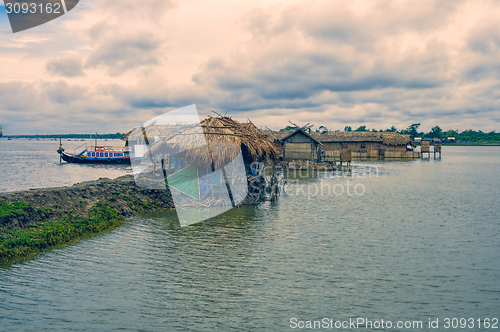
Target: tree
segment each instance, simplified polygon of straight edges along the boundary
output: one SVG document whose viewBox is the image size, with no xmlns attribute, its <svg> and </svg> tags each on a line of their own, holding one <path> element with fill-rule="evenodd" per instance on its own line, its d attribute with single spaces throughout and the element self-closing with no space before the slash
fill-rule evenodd
<svg viewBox="0 0 500 332">
<path fill-rule="evenodd" d="M 429 132 L 429 137 L 432 138 L 441 138 L 442 136 L 442 129 L 438 126 L 436 126 L 432 128 L 430 134 Z"/>
<path fill-rule="evenodd" d="M 326 133 L 327 131 L 328 133 L 328 129 L 324 126 L 319 126 L 318 130 L 316 131 L 319 132 L 322 134 Z"/>
<path fill-rule="evenodd" d="M 363 126 L 359 126 L 355 131 L 359 132 L 362 131 L 369 131 L 366 129 L 366 125 L 361 125 Z"/>
<path fill-rule="evenodd" d="M 390 129 L 386 129 L 385 132 L 397 132 L 397 128 L 394 126 L 393 125 Z"/>
<path fill-rule="evenodd" d="M 416 123 L 409 126 L 407 130 L 408 130 L 408 133 L 412 136 L 410 137 L 414 137 L 418 136 L 418 128 L 419 128 L 421 124 L 420 123 Z"/>
<path fill-rule="evenodd" d="M 457 131 L 453 130 L 448 130 L 445 134 L 446 137 L 456 137 L 457 133 Z"/>
<path fill-rule="evenodd" d="M 297 130 L 298 128 L 294 126 L 288 126 L 282 129 L 280 129 L 280 131 L 293 130 Z"/>
<path fill-rule="evenodd" d="M 351 126 L 345 126 L 344 131 L 347 132 L 351 132 L 352 130 Z"/>
</svg>

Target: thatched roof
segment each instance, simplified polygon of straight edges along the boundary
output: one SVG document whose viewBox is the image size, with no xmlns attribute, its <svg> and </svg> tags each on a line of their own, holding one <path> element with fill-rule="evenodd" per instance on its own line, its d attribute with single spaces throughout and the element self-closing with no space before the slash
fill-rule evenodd
<svg viewBox="0 0 500 332">
<path fill-rule="evenodd" d="M 402 145 L 406 145 L 411 142 L 410 135 L 404 135 L 396 133 L 392 133 L 370 132 L 327 132 L 318 136 L 319 141 L 324 143 L 331 142 L 345 143 L 343 142 L 381 142 L 382 144 L 395 146 Z"/>
<path fill-rule="evenodd" d="M 259 129 L 251 122 L 247 122 L 245 123 L 240 123 L 241 126 L 247 129 L 253 131 L 257 131 L 258 133 Z"/>
<path fill-rule="evenodd" d="M 256 159 L 262 160 L 269 159 L 272 161 L 278 161 L 280 151 L 280 147 L 268 139 L 251 123 L 241 123 L 228 117 L 217 116 L 215 117 L 210 117 L 201 122 L 201 126 L 185 125 L 182 130 L 178 130 L 167 137 L 160 138 L 160 140 L 150 148 L 149 153 L 154 153 L 162 150 L 171 153 L 181 153 L 186 162 L 208 165 L 213 164 L 214 168 L 219 168 L 223 165 L 227 164 L 233 160 L 238 156 L 240 149 L 246 162 L 250 162 Z M 212 156 L 208 153 L 206 144 L 208 144 L 208 148 Z"/>
<path fill-rule="evenodd" d="M 294 135 L 298 133 L 302 133 L 304 135 L 308 137 L 312 140 L 321 145 L 324 145 L 316 138 L 315 138 L 309 134 L 304 130 L 301 128 L 298 129 L 293 131 L 292 130 L 289 134 L 282 138 L 282 140 L 285 140 Z"/>
<path fill-rule="evenodd" d="M 398 133 L 380 132 L 338 132 L 328 131 L 330 132 L 322 133 L 317 132 L 305 133 L 311 138 L 321 143 L 336 142 L 342 143 L 345 142 L 379 142 L 386 145 L 402 145 L 411 144 L 411 140 L 409 135 L 403 135 Z M 295 130 L 278 131 L 262 130 L 260 132 L 268 138 L 268 139 L 281 141 L 297 131 Z"/>
<path fill-rule="evenodd" d="M 388 145 L 395 145 L 393 146 L 402 145 L 406 145 L 410 143 L 412 143 L 410 136 L 411 135 L 404 135 L 396 133 L 381 133 L 382 141 L 383 139 L 383 144 Z"/>
<path fill-rule="evenodd" d="M 169 136 L 186 128 L 186 125 L 177 125 L 161 124 L 157 124 L 153 123 L 145 127 L 144 130 L 138 130 L 137 128 L 127 133 L 121 137 L 121 140 L 128 141 L 132 141 L 138 139 L 143 142 L 145 136 L 147 137 L 150 144 L 153 144 L 154 137 L 162 137 Z"/>
<path fill-rule="evenodd" d="M 319 141 L 320 141 L 321 135 L 321 133 L 317 132 L 311 132 L 309 135 Z"/>
<path fill-rule="evenodd" d="M 261 134 L 265 136 L 270 140 L 273 140 L 280 141 L 291 133 L 295 131 L 296 130 L 291 130 L 273 131 L 268 129 L 266 130 L 260 130 Z"/>
</svg>

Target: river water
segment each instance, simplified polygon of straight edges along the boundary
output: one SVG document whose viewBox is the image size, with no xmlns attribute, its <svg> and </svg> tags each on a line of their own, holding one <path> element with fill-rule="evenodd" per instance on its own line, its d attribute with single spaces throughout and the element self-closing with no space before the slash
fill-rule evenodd
<svg viewBox="0 0 500 332">
<path fill-rule="evenodd" d="M 16 139 L 9 140 L 0 138 L 0 192 L 5 192 L 38 188 L 66 186 L 83 181 L 96 180 L 102 177 L 114 178 L 126 174 L 133 174 L 130 165 L 84 165 L 61 163 L 59 156 L 56 152 L 59 146 L 59 140 L 38 140 Z M 83 151 L 86 143 L 90 148 L 91 140 L 79 141 L 62 139 L 63 147 L 70 153 Z M 109 140 L 105 141 L 98 141 L 99 145 L 123 146 L 124 142 L 120 140 Z"/>
<path fill-rule="evenodd" d="M 445 330 L 446 318 L 474 318 L 474 327 L 463 329 L 469 331 L 485 331 L 477 326 L 500 316 L 500 147 L 444 147 L 442 160 L 417 160 L 398 162 L 354 162 L 353 172 L 341 172 L 288 181 L 286 192 L 277 203 L 234 209 L 207 222 L 192 226 L 180 228 L 173 213 L 140 216 L 129 220 L 127 225 L 109 233 L 49 252 L 33 260 L 0 267 L 0 331 L 279 331 L 298 330 L 292 322 L 320 320 L 326 318 L 341 322 L 351 319 L 366 318 L 372 321 L 391 321 L 393 328 L 362 328 L 366 330 L 396 331 L 417 329 L 397 329 L 397 322 L 422 321 L 423 330 L 428 330 L 428 321 L 438 319 L 439 331 Z M 125 168 L 87 168 L 76 165 L 60 165 L 55 150 L 59 142 L 8 142 L 2 139 L 0 143 L 1 189 L 7 191 L 45 185 L 56 186 L 104 176 L 113 177 L 130 172 Z M 37 166 L 26 151 L 36 152 L 44 160 Z M 8 144 L 17 144 L 13 151 Z"/>
</svg>

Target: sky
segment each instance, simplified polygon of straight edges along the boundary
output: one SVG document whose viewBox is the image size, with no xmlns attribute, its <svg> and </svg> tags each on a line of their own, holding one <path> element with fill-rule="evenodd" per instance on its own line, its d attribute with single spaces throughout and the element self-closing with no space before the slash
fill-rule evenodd
<svg viewBox="0 0 500 332">
<path fill-rule="evenodd" d="M 80 0 L 79 4 L 65 15 L 44 25 L 13 34 L 4 7 L 0 8 L 0 124 L 5 134 L 110 133 L 125 132 L 159 114 L 195 103 L 202 116 L 213 115 L 212 110 L 241 121 L 249 119 L 260 128 L 281 129 L 293 122 L 300 125 L 308 123 L 334 130 L 365 125 L 371 129 L 406 128 L 413 123 L 421 123 L 420 130 L 427 131 L 438 124 L 442 129 L 500 131 L 500 29 L 497 22 L 500 15 L 500 1 L 429 1 L 381 0 L 368 1 L 226 0 L 216 1 L 140 0 Z"/>
</svg>

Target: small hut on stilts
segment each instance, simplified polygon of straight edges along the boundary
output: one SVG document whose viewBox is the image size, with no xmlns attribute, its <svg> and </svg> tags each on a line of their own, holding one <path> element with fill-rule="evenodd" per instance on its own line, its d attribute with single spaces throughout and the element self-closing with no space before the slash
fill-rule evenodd
<svg viewBox="0 0 500 332">
<path fill-rule="evenodd" d="M 218 196 L 223 196 L 227 189 L 229 193 L 233 206 L 251 204 L 266 199 L 266 184 L 262 172 L 264 165 L 273 165 L 279 161 L 281 147 L 268 139 L 251 122 L 241 123 L 229 117 L 218 115 L 206 119 L 199 124 L 167 126 L 165 131 L 145 128 L 143 137 L 148 136 L 148 141 L 155 143 L 139 149 L 145 149 L 144 158 L 150 160 L 150 171 L 161 170 L 162 177 L 171 188 L 182 190 L 197 201 L 189 200 L 193 204 L 212 205 Z M 271 174 L 270 184 L 276 183 L 275 175 Z M 273 199 L 277 194 L 277 184 L 275 191 L 270 191 Z M 127 138 L 133 142 L 135 138 L 130 134 Z M 138 146 L 131 146 L 132 151 Z M 186 182 L 192 187 L 187 188 Z M 144 138 L 140 144 L 144 144 Z"/>
</svg>

